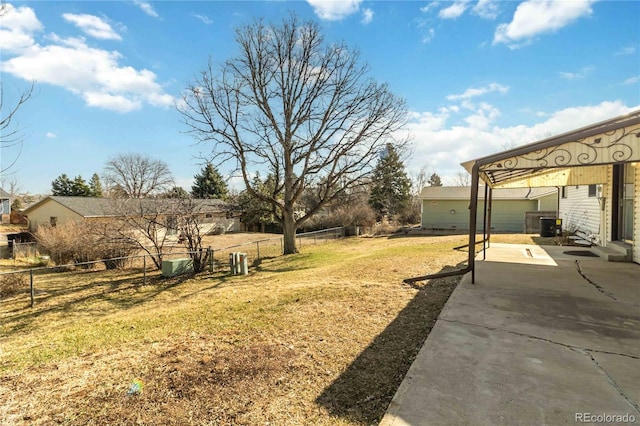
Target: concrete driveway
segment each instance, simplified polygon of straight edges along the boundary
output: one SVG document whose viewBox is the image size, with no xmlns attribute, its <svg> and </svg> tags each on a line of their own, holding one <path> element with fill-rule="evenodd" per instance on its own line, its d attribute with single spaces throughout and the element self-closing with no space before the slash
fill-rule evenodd
<svg viewBox="0 0 640 426">
<path fill-rule="evenodd" d="M 582 248 L 493 244 L 486 252 L 486 261 L 476 262 L 476 284 L 472 286 L 470 275 L 465 276 L 452 295 L 391 403 L 380 425 L 550 425 L 587 423 L 594 424 L 640 424 L 640 264 L 613 263 L 594 258 L 565 254 L 569 250 L 586 251 Z"/>
</svg>

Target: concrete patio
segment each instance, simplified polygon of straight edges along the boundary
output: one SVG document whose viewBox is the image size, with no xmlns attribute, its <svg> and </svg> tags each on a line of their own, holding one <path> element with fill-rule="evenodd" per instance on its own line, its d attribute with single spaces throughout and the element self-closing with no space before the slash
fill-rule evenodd
<svg viewBox="0 0 640 426">
<path fill-rule="evenodd" d="M 586 249 L 571 247 L 494 244 L 487 250 L 485 262 L 480 254 L 476 266 L 476 285 L 472 284 L 468 273 L 452 295 L 393 399 L 381 423 L 385 426 L 414 425 L 547 425 L 584 423 L 601 424 L 640 424 L 640 264 L 606 262 L 598 258 L 569 255 L 565 251 Z"/>
</svg>

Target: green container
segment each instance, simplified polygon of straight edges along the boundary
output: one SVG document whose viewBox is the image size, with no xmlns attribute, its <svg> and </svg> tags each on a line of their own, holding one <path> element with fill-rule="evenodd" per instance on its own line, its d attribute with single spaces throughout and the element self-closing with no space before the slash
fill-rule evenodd
<svg viewBox="0 0 640 426">
<path fill-rule="evenodd" d="M 171 277 L 188 273 L 193 273 L 193 262 L 191 258 L 178 258 L 180 259 L 163 260 L 162 265 L 162 275 L 165 277 Z"/>
</svg>

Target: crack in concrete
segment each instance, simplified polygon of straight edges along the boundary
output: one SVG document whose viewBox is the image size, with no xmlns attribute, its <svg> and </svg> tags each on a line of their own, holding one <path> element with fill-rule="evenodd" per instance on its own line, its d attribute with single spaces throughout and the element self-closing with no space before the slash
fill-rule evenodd
<svg viewBox="0 0 640 426">
<path fill-rule="evenodd" d="M 640 406 L 628 397 L 620 387 L 609 373 L 603 368 L 588 350 L 582 350 L 575 348 L 571 350 L 573 350 L 578 353 L 588 356 L 597 368 L 606 376 L 607 380 L 610 384 L 619 394 L 622 397 L 640 414 Z"/>
<path fill-rule="evenodd" d="M 597 353 L 616 355 L 633 359 L 640 360 L 640 356 L 616 352 L 599 350 L 599 349 L 588 348 L 557 342 L 553 340 L 529 334 L 501 328 L 488 326 L 464 321 L 447 319 L 448 318 L 437 318 L 440 320 L 451 323 L 456 323 L 478 327 L 493 331 L 499 331 L 516 335 L 522 337 L 526 337 L 562 346 L 571 349 L 577 349 Z"/>
<path fill-rule="evenodd" d="M 580 274 L 582 278 L 598 290 L 602 294 L 608 297 L 617 302 L 629 305 L 636 307 L 640 307 L 639 305 L 633 303 L 620 300 L 612 293 L 608 291 L 606 291 L 603 287 L 592 280 L 584 273 L 578 260 L 575 261 L 578 273 Z"/>
<path fill-rule="evenodd" d="M 640 413 L 640 406 L 627 396 L 622 389 L 602 366 L 597 361 L 593 356 L 592 353 L 597 353 L 621 356 L 633 359 L 640 360 L 640 356 L 635 356 L 633 355 L 587 348 L 563 343 L 533 335 L 505 329 L 456 320 L 452 320 L 444 318 L 439 318 L 437 319 L 451 323 L 456 323 L 478 327 L 493 331 L 497 331 L 542 341 L 563 347 L 590 358 L 595 365 L 606 377 L 610 385 L 617 391 L 619 395 L 639 413 Z"/>
</svg>

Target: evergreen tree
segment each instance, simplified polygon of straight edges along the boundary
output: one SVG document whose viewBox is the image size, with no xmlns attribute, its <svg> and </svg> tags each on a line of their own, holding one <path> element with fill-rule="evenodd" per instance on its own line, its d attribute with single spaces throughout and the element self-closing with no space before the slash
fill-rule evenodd
<svg viewBox="0 0 640 426">
<path fill-rule="evenodd" d="M 211 199 L 227 199 L 228 195 L 228 187 L 222 176 L 212 164 L 208 163 L 202 170 L 201 173 L 194 176 L 195 181 L 194 182 L 191 193 L 194 198 Z"/>
<path fill-rule="evenodd" d="M 374 170 L 369 203 L 379 217 L 387 215 L 392 216 L 402 213 L 408 206 L 411 196 L 411 182 L 405 170 L 405 167 L 393 145 L 388 144 L 385 151 L 380 158 Z"/>
<path fill-rule="evenodd" d="M 429 186 L 439 186 L 437 187 L 443 186 L 441 180 L 440 176 L 436 173 L 433 173 L 430 177 L 428 181 Z"/>
<path fill-rule="evenodd" d="M 243 222 L 247 224 L 259 224 L 261 228 L 261 232 L 264 232 L 265 225 L 276 223 L 276 219 L 271 204 L 251 195 L 250 191 L 244 190 L 238 195 L 238 203 L 243 212 Z M 257 172 L 252 181 L 252 186 L 258 194 L 264 195 L 266 197 L 274 196 L 275 180 L 273 175 L 269 175 L 263 182 L 260 176 Z"/>
<path fill-rule="evenodd" d="M 166 192 L 161 195 L 162 199 L 163 198 L 186 199 L 189 198 L 189 193 L 181 187 L 177 186 L 174 186 L 173 188 Z"/>
<path fill-rule="evenodd" d="M 92 190 L 89 184 L 79 175 L 72 180 L 64 173 L 52 181 L 52 195 L 59 196 L 85 196 L 83 197 L 93 196 Z"/>
<path fill-rule="evenodd" d="M 63 173 L 60 176 L 53 180 L 51 184 L 52 188 L 52 195 L 57 196 L 66 196 L 73 195 L 72 186 L 73 182 L 71 180 L 67 175 Z"/>
<path fill-rule="evenodd" d="M 89 185 L 91 196 L 98 197 L 102 197 L 103 195 L 102 185 L 99 177 L 97 173 L 94 173 L 91 178 L 89 182 Z"/>
<path fill-rule="evenodd" d="M 87 197 L 92 195 L 91 190 L 89 186 L 85 180 L 79 175 L 73 180 L 71 187 L 72 193 L 71 195 L 76 196 L 80 196 Z"/>
</svg>

